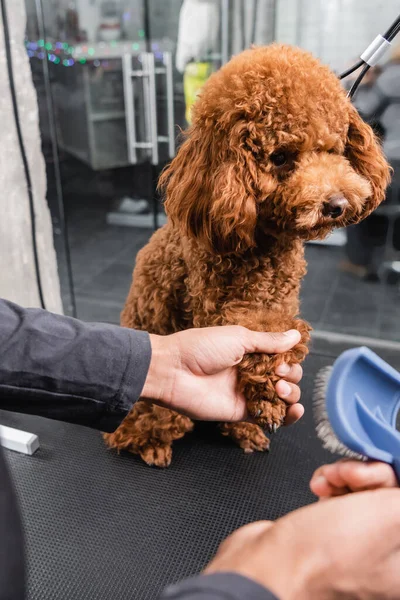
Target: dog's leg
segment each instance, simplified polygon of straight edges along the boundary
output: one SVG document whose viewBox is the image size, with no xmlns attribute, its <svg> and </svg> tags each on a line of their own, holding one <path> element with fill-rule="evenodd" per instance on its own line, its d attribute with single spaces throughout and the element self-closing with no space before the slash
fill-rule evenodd
<svg viewBox="0 0 400 600">
<path fill-rule="evenodd" d="M 275 373 L 278 366 L 284 362 L 291 365 L 302 362 L 309 351 L 307 347 L 310 336 L 310 326 L 304 321 L 281 315 L 271 315 L 261 318 L 248 315 L 249 323 L 240 318 L 240 324 L 261 331 L 282 331 L 290 329 L 297 329 L 301 334 L 301 341 L 291 350 L 285 353 L 273 355 L 261 354 L 246 355 L 239 366 L 239 386 L 246 398 L 249 415 L 254 418 L 258 425 L 246 423 L 226 423 L 221 426 L 223 435 L 228 435 L 246 452 L 268 450 L 269 442 L 262 429 L 267 429 L 271 432 L 275 432 L 282 424 L 286 415 L 287 404 L 279 398 L 275 390 L 275 386 L 279 378 Z"/>
<path fill-rule="evenodd" d="M 146 247 L 141 250 L 137 258 L 133 282 L 121 316 L 121 326 L 142 330 L 161 335 L 167 335 L 189 326 L 185 323 L 180 300 L 185 294 L 184 280 L 185 276 L 185 266 L 179 254 L 179 247 L 175 244 L 171 246 L 169 236 L 171 231 L 165 228 L 157 232 Z M 137 403 L 115 432 L 104 436 L 107 445 L 118 450 L 127 450 L 139 455 L 147 464 L 166 468 L 171 462 L 173 441 L 182 437 L 194 427 L 191 420 L 172 411 L 158 406 L 146 400 Z M 165 258 L 168 246 L 168 259 Z"/>
<path fill-rule="evenodd" d="M 255 451 L 265 451 L 269 449 L 270 442 L 262 430 L 258 425 L 244 422 L 238 423 L 226 423 L 221 425 L 222 435 L 229 436 L 243 449 L 245 453 L 251 453 Z"/>
<path fill-rule="evenodd" d="M 271 432 L 275 432 L 283 423 L 286 413 L 286 403 L 279 398 L 275 390 L 275 385 L 280 378 L 276 375 L 276 368 L 284 362 L 290 365 L 302 363 L 308 352 L 307 344 L 310 337 L 310 327 L 306 322 L 299 319 L 279 320 L 279 327 L 276 322 L 262 329 L 266 331 L 281 331 L 291 329 L 297 329 L 301 334 L 301 341 L 291 350 L 282 354 L 271 355 L 263 354 L 254 354 L 245 356 L 239 367 L 239 387 L 246 397 L 248 412 L 262 428 L 266 428 Z"/>
<path fill-rule="evenodd" d="M 139 454 L 146 463 L 151 466 L 166 467 L 170 465 L 172 457 L 172 445 L 173 441 L 182 437 L 194 427 L 190 419 L 172 411 L 144 401 L 139 401 L 115 432 L 110 434 L 104 434 L 104 438 L 108 446 L 119 450 L 127 450 L 135 454 Z"/>
</svg>

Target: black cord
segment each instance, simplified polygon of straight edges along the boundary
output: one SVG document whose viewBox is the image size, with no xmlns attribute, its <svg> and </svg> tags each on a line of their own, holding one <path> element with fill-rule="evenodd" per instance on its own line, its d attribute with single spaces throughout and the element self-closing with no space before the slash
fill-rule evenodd
<svg viewBox="0 0 400 600">
<path fill-rule="evenodd" d="M 365 63 L 361 58 L 357 63 L 342 73 L 340 74 L 339 79 L 343 79 L 345 78 L 352 73 L 365 64 Z"/>
<path fill-rule="evenodd" d="M 370 64 L 365 64 L 364 68 L 362 70 L 353 84 L 348 93 L 348 98 L 352 98 L 354 94 L 361 82 L 367 72 L 370 68 Z"/>
<path fill-rule="evenodd" d="M 354 65 L 342 73 L 339 77 L 340 80 L 343 79 L 358 69 L 363 65 L 365 65 L 363 69 L 352 86 L 348 93 L 348 97 L 352 98 L 354 94 L 361 82 L 370 67 L 365 61 L 361 59 Z M 382 37 L 389 42 L 393 40 L 400 31 L 400 15 L 399 15 Z"/>
<path fill-rule="evenodd" d="M 362 80 L 369 69 L 370 65 L 366 63 L 361 58 L 361 60 L 341 74 L 338 79 L 343 79 L 355 71 L 363 65 L 364 67 L 353 84 L 348 93 L 348 97 L 351 98 L 353 97 Z M 382 37 L 390 43 L 396 36 L 400 30 L 400 15 L 399 15 Z"/>
<path fill-rule="evenodd" d="M 400 29 L 400 21 L 399 24 L 396 26 L 388 39 L 388 41 L 392 41 L 396 36 L 399 33 Z"/>
<path fill-rule="evenodd" d="M 29 199 L 33 248 L 34 260 L 38 290 L 41 307 L 45 309 L 44 299 L 40 272 L 36 234 L 36 220 L 34 202 L 30 172 L 21 129 L 13 71 L 10 38 L 9 28 L 6 5 L 6 0 L 0 0 L 3 24 L 4 37 L 7 61 L 7 66 L 14 116 L 21 156 L 23 164 Z"/>
<path fill-rule="evenodd" d="M 400 23 L 400 14 L 397 18 L 383 35 L 383 36 L 386 40 L 390 41 L 395 37 L 396 33 L 393 34 L 393 33 L 399 25 Z"/>
</svg>

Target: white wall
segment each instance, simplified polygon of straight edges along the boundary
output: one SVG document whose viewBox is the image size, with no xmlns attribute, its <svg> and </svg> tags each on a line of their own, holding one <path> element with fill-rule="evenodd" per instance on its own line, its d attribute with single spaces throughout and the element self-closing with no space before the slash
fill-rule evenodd
<svg viewBox="0 0 400 600">
<path fill-rule="evenodd" d="M 278 41 L 299 45 L 311 51 L 335 69 L 341 70 L 361 54 L 377 34 L 384 32 L 400 12 L 400 0 L 278 0 L 277 31 L 277 37 Z"/>
<path fill-rule="evenodd" d="M 2 128 L 0 154 L 0 296 L 25 306 L 36 307 L 40 306 L 34 263 L 28 193 L 17 136 L 8 77 L 3 32 L 0 26 L 0 112 L 2 119 Z M 46 307 L 55 312 L 62 313 L 62 306 L 50 215 L 46 199 L 46 177 L 44 160 L 41 151 L 37 101 L 28 58 L 24 45 L 25 29 L 25 13 L 24 0 L 7 0 L 13 66 L 21 125 L 31 176 L 37 227 L 37 241 L 41 274 Z"/>
<path fill-rule="evenodd" d="M 232 53 L 235 54 L 247 47 L 252 43 L 251 37 L 253 26 L 253 20 L 256 19 L 255 30 L 255 44 L 259 45 L 268 44 L 272 42 L 274 38 L 275 15 L 274 8 L 274 0 L 245 0 L 244 4 L 242 0 L 231 0 L 231 5 L 233 9 L 232 38 Z M 244 25 L 245 41 L 244 47 L 241 33 L 241 15 L 242 17 L 241 5 L 243 5 L 244 9 L 245 27 Z"/>
</svg>

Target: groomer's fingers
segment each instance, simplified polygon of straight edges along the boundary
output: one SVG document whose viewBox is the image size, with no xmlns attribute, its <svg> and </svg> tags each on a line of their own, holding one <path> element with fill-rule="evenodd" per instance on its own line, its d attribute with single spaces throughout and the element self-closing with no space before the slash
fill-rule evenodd
<svg viewBox="0 0 400 600">
<path fill-rule="evenodd" d="M 343 495 L 351 491 L 347 485 L 346 481 L 340 473 L 340 466 L 343 461 L 339 461 L 329 465 L 324 465 L 316 470 L 312 477 L 310 484 L 311 491 L 320 498 Z M 359 461 L 350 461 L 353 463 Z"/>
<path fill-rule="evenodd" d="M 341 477 L 352 490 L 357 491 L 387 487 L 397 487 L 398 483 L 393 468 L 386 463 L 380 462 L 362 462 L 356 461 L 344 460 L 339 463 L 339 472 Z"/>
<path fill-rule="evenodd" d="M 344 486 L 335 486 L 329 483 L 327 479 L 322 475 L 314 475 L 310 483 L 310 488 L 313 493 L 321 499 L 345 495 L 351 491 L 348 487 Z"/>
<path fill-rule="evenodd" d="M 354 460 L 343 460 L 329 465 L 325 465 L 316 470 L 312 478 L 310 484 L 311 489 L 317 496 L 322 497 L 338 495 L 345 493 L 377 489 L 379 488 L 396 487 L 398 484 L 395 474 L 391 466 L 385 463 L 379 462 L 371 462 L 367 463 Z"/>
<path fill-rule="evenodd" d="M 281 377 L 287 381 L 294 383 L 299 383 L 302 378 L 303 374 L 303 369 L 299 364 L 295 364 L 289 365 L 285 363 L 279 365 L 275 371 L 277 375 Z"/>
<path fill-rule="evenodd" d="M 279 380 L 276 385 L 275 388 L 278 395 L 281 399 L 290 404 L 296 403 L 300 400 L 301 392 L 299 386 L 296 385 L 284 380 Z"/>
<path fill-rule="evenodd" d="M 288 351 L 301 341 L 301 334 L 296 330 L 292 330 L 282 333 L 264 333 L 251 331 L 242 327 L 242 342 L 244 347 L 245 353 L 261 353 L 274 354 Z"/>
<path fill-rule="evenodd" d="M 297 422 L 303 416 L 304 412 L 304 406 L 300 404 L 295 404 L 293 405 L 288 407 L 286 414 L 284 425 L 286 426 L 291 425 Z"/>
</svg>

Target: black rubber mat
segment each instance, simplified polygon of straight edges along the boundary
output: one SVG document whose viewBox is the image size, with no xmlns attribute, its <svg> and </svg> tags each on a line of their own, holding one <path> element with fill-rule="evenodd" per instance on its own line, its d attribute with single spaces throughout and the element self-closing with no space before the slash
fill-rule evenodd
<svg viewBox="0 0 400 600">
<path fill-rule="evenodd" d="M 333 362 L 331 357 L 313 354 L 306 361 L 303 385 L 303 400 L 308 411 L 300 423 L 273 436 L 271 453 L 245 455 L 211 425 L 199 425 L 196 432 L 175 444 L 172 466 L 166 470 L 149 468 L 136 457 L 128 454 L 119 456 L 105 448 L 99 433 L 82 427 L 21 415 L 0 412 L 0 422 L 37 433 L 40 439 L 40 450 L 31 458 L 8 451 L 7 456 L 19 495 L 26 531 L 29 562 L 29 600 L 101 600 L 154 599 L 165 585 L 198 572 L 212 556 L 221 540 L 236 528 L 252 520 L 276 518 L 314 499 L 307 487 L 312 471 L 323 462 L 333 460 L 332 456 L 324 451 L 315 436 L 310 403 L 312 384 L 317 369 Z"/>
</svg>

